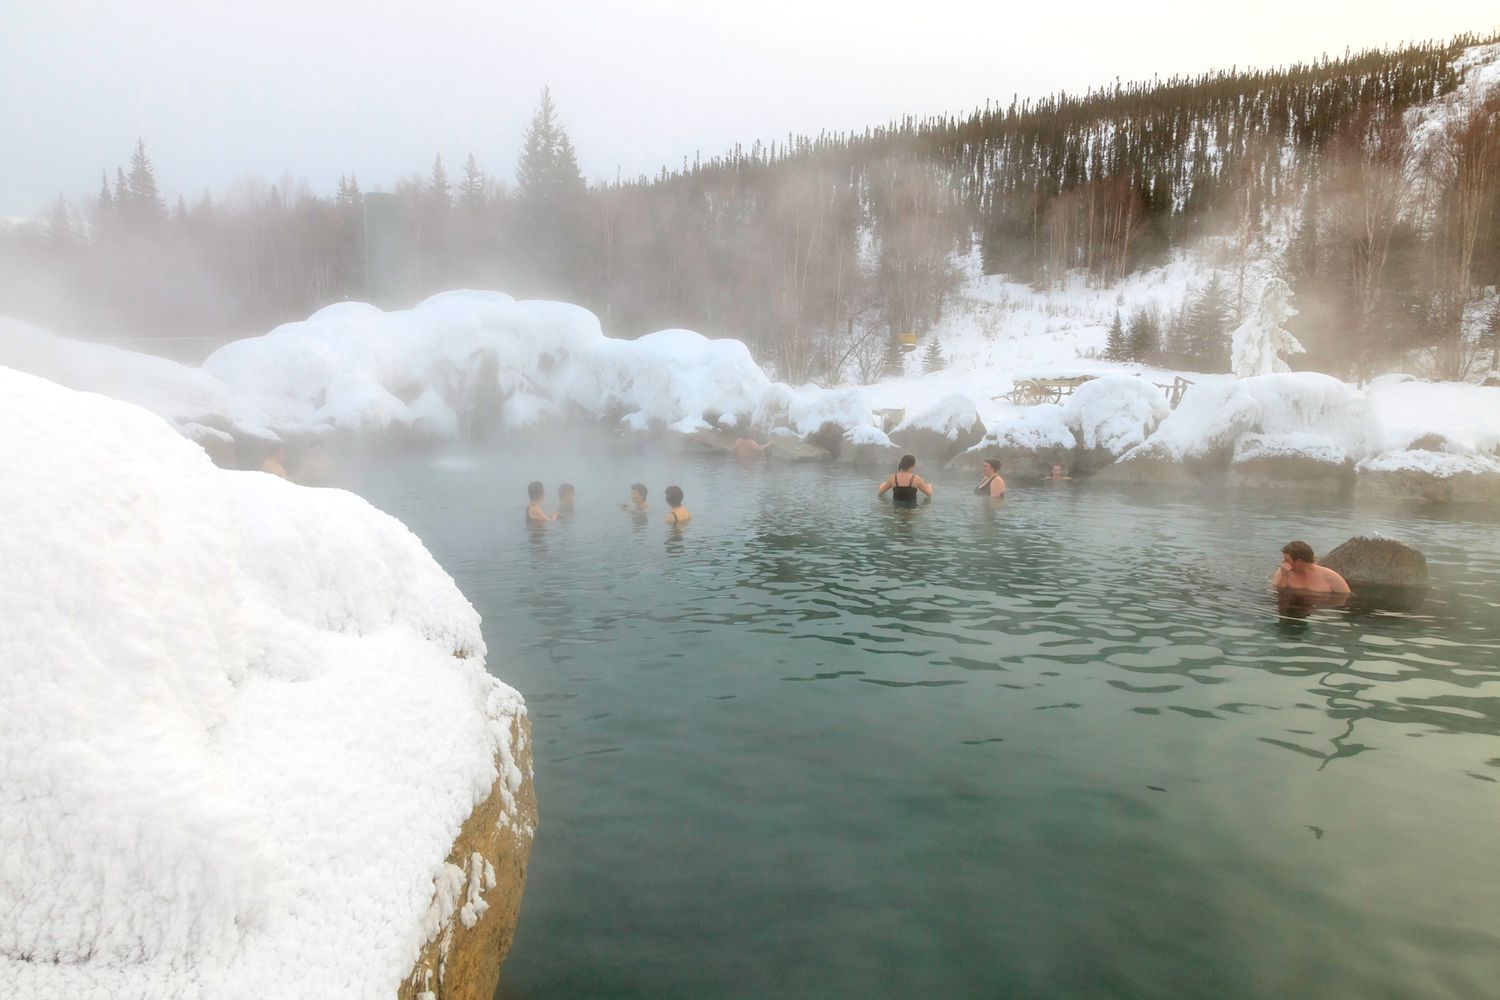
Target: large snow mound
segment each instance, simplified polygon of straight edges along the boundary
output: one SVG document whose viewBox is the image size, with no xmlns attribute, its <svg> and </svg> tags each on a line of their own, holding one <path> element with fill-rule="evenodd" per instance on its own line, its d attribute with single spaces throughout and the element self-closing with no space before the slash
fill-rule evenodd
<svg viewBox="0 0 1500 1000">
<path fill-rule="evenodd" d="M 1195 460 L 1230 451 L 1243 434 L 1283 435 L 1310 434 L 1320 437 L 1320 447 L 1334 447 L 1355 461 L 1378 449 L 1378 426 L 1374 410 L 1360 391 L 1330 376 L 1305 372 L 1267 375 L 1227 382 L 1200 383 L 1188 389 L 1179 405 L 1141 445 L 1121 457 L 1148 455 L 1175 460 Z"/>
<path fill-rule="evenodd" d="M 414 963 L 434 882 L 464 818 L 488 795 L 507 749 L 508 719 L 526 710 L 517 694 L 485 673 L 478 615 L 410 531 L 350 493 L 300 488 L 270 475 L 217 470 L 200 449 L 143 409 L 0 368 L 0 462 L 25 474 L 0 478 L 0 752 L 0 976 L 16 997 L 388 997 Z"/>
<path fill-rule="evenodd" d="M 1171 411 L 1163 391 L 1146 379 L 1114 374 L 1079 385 L 1063 405 L 1063 417 L 1068 426 L 1076 432 L 1084 447 L 1103 449 L 1117 456 L 1142 443 Z"/>
</svg>

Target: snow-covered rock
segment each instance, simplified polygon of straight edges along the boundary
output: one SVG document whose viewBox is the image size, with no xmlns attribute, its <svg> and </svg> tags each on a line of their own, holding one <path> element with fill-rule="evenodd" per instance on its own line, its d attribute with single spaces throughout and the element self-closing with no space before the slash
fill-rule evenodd
<svg viewBox="0 0 1500 1000">
<path fill-rule="evenodd" d="M 1378 425 L 1373 411 L 1364 396 L 1357 389 L 1327 375 L 1307 372 L 1269 375 L 1232 381 L 1199 383 L 1188 389 L 1178 406 L 1136 450 L 1164 458 L 1226 466 L 1232 457 L 1235 443 L 1243 434 L 1281 435 L 1303 433 L 1320 435 L 1355 461 L 1371 453 L 1376 444 Z"/>
<path fill-rule="evenodd" d="M 1252 433 L 1241 436 L 1236 442 L 1229 472 L 1229 483 L 1238 488 L 1304 492 L 1337 495 L 1346 491 L 1353 482 L 1353 463 L 1342 449 L 1325 437 L 1304 432 L 1293 432 L 1273 435 Z"/>
<path fill-rule="evenodd" d="M 985 436 L 979 443 L 951 459 L 946 465 L 949 470 L 978 473 L 984 460 L 992 458 L 1001 460 L 1003 474 L 1018 474 L 1024 477 L 1045 475 L 1053 464 L 1061 464 L 1066 468 L 1072 468 L 1077 444 L 1075 433 L 1067 424 L 1063 407 L 1051 403 L 1034 406 L 1011 406 L 992 422 Z"/>
<path fill-rule="evenodd" d="M 1114 374 L 1079 385 L 1062 405 L 1062 419 L 1077 438 L 1081 450 L 1076 463 L 1089 471 L 1107 465 L 1121 455 L 1144 442 L 1171 411 L 1163 391 L 1146 379 Z"/>
<path fill-rule="evenodd" d="M 972 398 L 964 393 L 950 393 L 922 411 L 906 418 L 890 432 L 890 439 L 898 447 L 933 465 L 944 462 L 957 453 L 972 447 L 984 438 L 985 428 L 979 417 L 977 407 Z"/>
<path fill-rule="evenodd" d="M 390 996 L 424 946 L 435 882 L 467 815 L 494 794 L 518 829 L 534 823 L 522 806 L 530 781 L 523 702 L 486 672 L 478 614 L 405 526 L 348 492 L 303 489 L 271 475 L 218 470 L 196 446 L 146 410 L 0 367 L 0 462 L 27 473 L 0 479 L 0 765 L 0 979 L 18 998 L 217 998 Z"/>
<path fill-rule="evenodd" d="M 1362 499 L 1397 500 L 1418 500 L 1433 504 L 1477 504 L 1500 505 L 1500 460 L 1486 456 L 1465 456 L 1417 450 L 1383 453 L 1360 462 L 1356 466 L 1355 496 Z"/>
<path fill-rule="evenodd" d="M 870 425 L 862 425 L 853 428 L 844 434 L 840 440 L 837 455 L 838 461 L 866 470 L 882 469 L 895 470 L 904 452 L 882 432 Z"/>
</svg>

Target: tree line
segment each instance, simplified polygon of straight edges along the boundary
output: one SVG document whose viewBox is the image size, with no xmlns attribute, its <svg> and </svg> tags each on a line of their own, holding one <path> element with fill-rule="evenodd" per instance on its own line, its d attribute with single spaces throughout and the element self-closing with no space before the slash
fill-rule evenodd
<svg viewBox="0 0 1500 1000">
<path fill-rule="evenodd" d="M 1493 366 L 1500 321 L 1484 319 L 1482 289 L 1500 283 L 1500 98 L 1471 102 L 1413 132 L 1411 109 L 1451 94 L 1460 82 L 1459 57 L 1479 38 L 1463 37 L 1268 70 L 1232 70 L 987 106 L 966 116 L 907 118 L 859 133 L 789 136 L 646 176 L 588 186 L 556 105 L 545 91 L 523 141 L 512 184 L 497 180 L 470 155 L 453 181 L 443 159 L 395 184 L 404 299 L 456 286 L 498 287 L 520 295 L 558 297 L 588 305 L 618 337 L 676 325 L 744 340 L 777 375 L 790 381 L 872 379 L 888 366 L 897 336 L 925 333 L 954 302 L 963 257 L 976 254 L 984 271 L 1047 288 L 1078 274 L 1103 287 L 1190 246 L 1213 245 L 1218 276 L 1173 309 L 1121 317 L 1109 348 L 1117 356 L 1217 371 L 1228 365 L 1227 333 L 1245 312 L 1250 265 L 1290 222 L 1295 233 L 1278 255 L 1295 296 L 1294 332 L 1309 351 L 1299 364 L 1361 376 L 1398 357 L 1419 354 L 1435 373 L 1458 378 Z M 69 204 L 61 195 L 46 225 L 0 233 L 0 289 L 10 310 L 69 327 L 127 334 L 255 333 L 338 300 L 369 297 L 365 192 L 352 172 L 326 197 L 289 178 L 165 205 L 142 142 L 94 197 Z"/>
</svg>

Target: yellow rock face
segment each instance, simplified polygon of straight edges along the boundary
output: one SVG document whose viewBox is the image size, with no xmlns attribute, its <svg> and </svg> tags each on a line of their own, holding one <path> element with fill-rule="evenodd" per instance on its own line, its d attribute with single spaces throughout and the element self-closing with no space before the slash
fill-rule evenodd
<svg viewBox="0 0 1500 1000">
<path fill-rule="evenodd" d="M 501 966 L 514 938 L 525 882 L 527 864 L 538 818 L 532 775 L 529 720 L 523 717 L 511 720 L 510 755 L 522 778 L 514 792 L 507 785 L 504 761 L 489 796 L 466 820 L 444 867 L 448 885 L 439 887 L 433 902 L 436 930 L 422 950 L 415 967 L 398 989 L 397 1000 L 491 1000 L 498 984 Z"/>
</svg>

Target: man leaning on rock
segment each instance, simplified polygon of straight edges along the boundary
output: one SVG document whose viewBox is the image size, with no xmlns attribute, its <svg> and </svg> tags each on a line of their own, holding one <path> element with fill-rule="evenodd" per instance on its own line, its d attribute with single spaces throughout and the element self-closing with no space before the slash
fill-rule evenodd
<svg viewBox="0 0 1500 1000">
<path fill-rule="evenodd" d="M 1350 587 L 1339 573 L 1317 564 L 1314 552 L 1306 542 L 1298 540 L 1287 543 L 1282 549 L 1283 561 L 1271 579 L 1272 585 L 1278 589 L 1286 589 L 1314 593 L 1341 595 L 1350 593 Z"/>
</svg>

